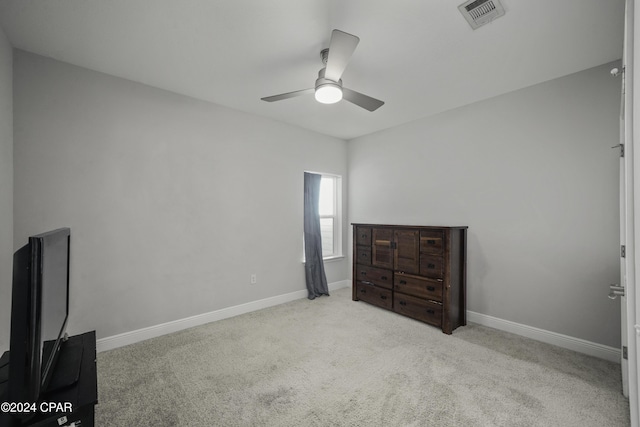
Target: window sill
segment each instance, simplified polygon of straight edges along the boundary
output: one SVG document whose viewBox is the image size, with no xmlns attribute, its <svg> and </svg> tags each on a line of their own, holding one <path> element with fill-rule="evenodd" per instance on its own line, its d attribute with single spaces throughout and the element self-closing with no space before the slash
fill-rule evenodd
<svg viewBox="0 0 640 427">
<path fill-rule="evenodd" d="M 345 256 L 343 255 L 334 255 L 336 256 L 332 256 L 323 258 L 323 262 L 336 262 L 345 259 Z M 304 264 L 307 262 L 304 260 L 302 260 L 302 264 Z"/>
</svg>

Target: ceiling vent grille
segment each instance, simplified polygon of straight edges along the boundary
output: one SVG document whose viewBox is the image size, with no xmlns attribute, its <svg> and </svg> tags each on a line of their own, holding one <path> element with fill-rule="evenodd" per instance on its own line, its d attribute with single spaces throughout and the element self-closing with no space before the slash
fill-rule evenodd
<svg viewBox="0 0 640 427">
<path fill-rule="evenodd" d="M 499 17 L 504 15 L 505 12 L 500 0 L 470 0 L 458 6 L 458 7 L 461 12 L 470 25 L 474 30 L 481 26 L 486 24 Z"/>
</svg>

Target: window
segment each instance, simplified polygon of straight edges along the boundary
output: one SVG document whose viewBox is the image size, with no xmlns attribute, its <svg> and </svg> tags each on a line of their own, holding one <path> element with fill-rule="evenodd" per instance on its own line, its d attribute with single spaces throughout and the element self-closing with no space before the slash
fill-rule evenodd
<svg viewBox="0 0 640 427">
<path fill-rule="evenodd" d="M 342 185 L 340 176 L 320 173 L 318 173 L 322 176 L 320 185 L 319 208 L 323 259 L 333 258 L 342 256 L 342 236 L 341 232 L 342 228 L 341 219 L 342 215 L 341 204 L 341 189 Z"/>
<path fill-rule="evenodd" d="M 337 244 L 339 233 L 336 229 L 340 221 L 337 214 L 337 192 L 337 185 L 338 177 L 334 176 L 323 175 L 321 180 L 320 189 L 319 208 L 322 243 L 323 258 L 341 255 Z"/>
</svg>

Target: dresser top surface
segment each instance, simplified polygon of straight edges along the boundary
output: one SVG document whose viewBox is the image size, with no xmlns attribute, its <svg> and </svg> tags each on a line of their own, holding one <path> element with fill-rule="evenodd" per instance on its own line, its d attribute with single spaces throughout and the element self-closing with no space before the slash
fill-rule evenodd
<svg viewBox="0 0 640 427">
<path fill-rule="evenodd" d="M 426 229 L 468 229 L 468 226 L 440 226 L 414 225 L 392 224 L 381 224 L 359 223 L 352 223 L 351 225 L 355 227 L 358 226 L 365 227 L 388 228 L 403 228 Z"/>
</svg>

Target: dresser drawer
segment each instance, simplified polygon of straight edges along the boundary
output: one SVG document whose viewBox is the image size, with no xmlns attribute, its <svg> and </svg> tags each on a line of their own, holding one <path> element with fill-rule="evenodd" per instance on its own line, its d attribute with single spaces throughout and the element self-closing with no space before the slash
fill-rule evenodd
<svg viewBox="0 0 640 427">
<path fill-rule="evenodd" d="M 444 235 L 442 230 L 420 230 L 420 252 L 425 253 L 438 254 L 442 254 L 444 245 Z"/>
<path fill-rule="evenodd" d="M 440 281 L 427 279 L 421 277 L 396 273 L 394 276 L 394 291 L 395 291 L 421 298 L 442 302 L 442 282 Z"/>
<path fill-rule="evenodd" d="M 356 276 L 355 280 L 360 281 L 367 282 L 386 288 L 391 289 L 393 284 L 393 275 L 392 271 L 378 268 L 365 266 L 361 265 L 356 265 Z"/>
<path fill-rule="evenodd" d="M 420 274 L 429 278 L 442 279 L 444 274 L 444 264 L 443 257 L 439 256 L 424 254 L 420 253 Z"/>
<path fill-rule="evenodd" d="M 358 245 L 370 246 L 372 242 L 371 241 L 372 230 L 371 227 L 361 227 L 359 226 L 355 228 L 355 244 Z"/>
<path fill-rule="evenodd" d="M 430 324 L 436 326 L 441 327 L 442 323 L 442 307 L 439 303 L 432 302 L 397 292 L 394 293 L 393 310 L 396 312 Z"/>
<path fill-rule="evenodd" d="M 362 246 L 358 245 L 356 248 L 356 263 L 359 264 L 367 265 L 371 265 L 371 246 Z"/>
<path fill-rule="evenodd" d="M 357 298 L 361 300 L 386 309 L 392 309 L 392 291 L 390 290 L 367 284 L 360 282 L 356 282 L 356 290 Z"/>
</svg>

